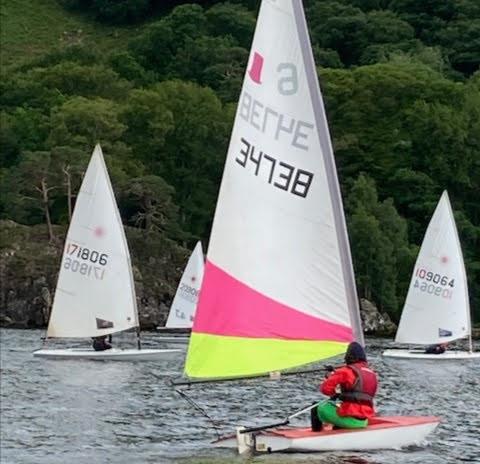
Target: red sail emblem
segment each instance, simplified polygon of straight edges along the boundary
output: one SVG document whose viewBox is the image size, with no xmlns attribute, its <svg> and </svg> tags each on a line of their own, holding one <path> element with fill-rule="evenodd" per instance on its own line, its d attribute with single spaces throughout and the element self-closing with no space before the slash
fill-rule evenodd
<svg viewBox="0 0 480 464">
<path fill-rule="evenodd" d="M 264 59 L 259 53 L 255 52 L 254 51 L 253 61 L 250 69 L 248 73 L 250 77 L 255 83 L 260 84 L 261 84 L 261 74 L 263 66 L 264 60 Z"/>
</svg>

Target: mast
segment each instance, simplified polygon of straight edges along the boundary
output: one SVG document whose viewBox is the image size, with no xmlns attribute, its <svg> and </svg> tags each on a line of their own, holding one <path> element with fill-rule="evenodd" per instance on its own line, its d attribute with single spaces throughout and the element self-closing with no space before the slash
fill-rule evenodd
<svg viewBox="0 0 480 464">
<path fill-rule="evenodd" d="M 364 340 L 353 267 L 341 195 L 327 120 L 322 96 L 318 80 L 304 11 L 302 2 L 293 0 L 292 4 L 297 28 L 300 40 L 300 45 L 306 73 L 315 119 L 319 134 L 320 145 L 324 155 L 325 167 L 327 174 L 328 185 L 333 205 L 333 212 L 336 229 L 343 274 L 346 286 L 347 301 L 353 330 L 356 340 L 364 346 Z"/>
<path fill-rule="evenodd" d="M 462 264 L 462 277 L 464 284 L 465 302 L 466 306 L 468 329 L 468 338 L 469 352 L 473 353 L 472 325 L 472 318 L 469 299 L 468 285 L 467 278 L 461 245 L 452 208 L 448 193 L 446 190 L 442 193 L 446 197 L 446 201 L 451 221 L 453 225 L 455 239 L 459 251 L 460 257 Z"/>
</svg>

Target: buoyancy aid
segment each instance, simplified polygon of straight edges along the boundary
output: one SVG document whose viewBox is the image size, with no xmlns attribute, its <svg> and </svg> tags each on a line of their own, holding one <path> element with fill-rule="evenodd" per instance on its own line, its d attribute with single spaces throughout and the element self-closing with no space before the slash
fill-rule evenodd
<svg viewBox="0 0 480 464">
<path fill-rule="evenodd" d="M 340 398 L 344 401 L 367 404 L 373 407 L 373 399 L 376 393 L 378 385 L 376 373 L 370 369 L 365 365 L 360 365 L 350 364 L 346 366 L 355 372 L 356 378 L 355 383 L 351 389 L 342 388 Z"/>
</svg>

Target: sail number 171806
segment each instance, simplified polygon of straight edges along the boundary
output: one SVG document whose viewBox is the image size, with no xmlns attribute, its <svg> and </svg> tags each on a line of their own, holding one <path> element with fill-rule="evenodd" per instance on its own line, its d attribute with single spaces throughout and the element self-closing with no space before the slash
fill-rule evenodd
<svg viewBox="0 0 480 464">
<path fill-rule="evenodd" d="M 67 243 L 65 250 L 63 268 L 75 273 L 77 272 L 82 275 L 92 277 L 96 279 L 103 280 L 105 273 L 105 268 L 108 262 L 108 255 L 104 253 L 84 247 L 82 247 L 74 243 Z"/>
</svg>

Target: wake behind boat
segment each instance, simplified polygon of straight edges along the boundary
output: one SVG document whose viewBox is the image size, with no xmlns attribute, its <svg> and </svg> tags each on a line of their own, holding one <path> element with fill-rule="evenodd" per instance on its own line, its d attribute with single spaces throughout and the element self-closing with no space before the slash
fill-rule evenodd
<svg viewBox="0 0 480 464">
<path fill-rule="evenodd" d="M 185 364 L 185 374 L 191 378 L 212 379 L 243 378 L 292 368 L 344 354 L 351 340 L 364 342 L 345 219 L 329 133 L 302 5 L 298 0 L 262 0 L 253 42 L 232 133 L 212 228 L 202 287 Z M 216 444 L 235 446 L 241 453 L 250 449 L 261 451 L 310 451 L 391 448 L 419 443 L 438 426 L 439 419 L 430 417 L 377 417 L 364 429 L 316 432 L 305 429 L 278 429 L 279 423 L 267 427 L 239 430 L 237 434 Z M 309 407 L 294 414 L 280 425 L 286 425 L 292 417 L 313 408 Z"/>
<path fill-rule="evenodd" d="M 184 352 L 179 349 L 141 349 L 139 323 L 131 261 L 125 234 L 101 149 L 97 144 L 93 153 L 78 195 L 65 243 L 63 255 L 47 332 L 47 338 L 98 338 L 102 340 L 108 335 L 132 329 L 137 330 L 137 349 L 119 350 L 106 349 L 101 351 L 70 349 L 43 349 L 34 352 L 34 356 L 51 359 L 142 360 L 162 359 L 163 357 Z"/>
<path fill-rule="evenodd" d="M 461 247 L 453 213 L 447 192 L 444 191 L 427 228 L 416 262 L 395 340 L 396 343 L 440 346 L 456 340 L 469 337 L 469 351 L 447 351 L 436 353 L 429 353 L 430 350 L 393 349 L 384 351 L 383 356 L 391 358 L 444 360 L 480 359 L 480 353 L 474 353 L 471 330 L 471 319 L 466 272 Z"/>
</svg>

